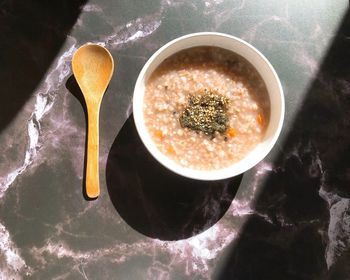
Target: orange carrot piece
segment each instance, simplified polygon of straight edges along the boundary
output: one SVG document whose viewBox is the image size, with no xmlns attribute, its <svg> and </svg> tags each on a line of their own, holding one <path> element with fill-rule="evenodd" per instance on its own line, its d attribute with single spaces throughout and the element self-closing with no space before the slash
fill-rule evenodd
<svg viewBox="0 0 350 280">
<path fill-rule="evenodd" d="M 265 120 L 263 115 L 260 113 L 259 113 L 256 118 L 257 121 L 259 125 L 263 126 L 265 124 Z"/>
<path fill-rule="evenodd" d="M 227 136 L 231 137 L 231 138 L 235 137 L 237 133 L 235 129 L 233 128 L 229 128 L 227 132 Z"/>
<path fill-rule="evenodd" d="M 154 134 L 155 134 L 155 135 L 158 139 L 163 140 L 164 138 L 164 136 L 161 130 L 156 130 Z"/>
<path fill-rule="evenodd" d="M 167 153 L 170 154 L 175 154 L 175 150 L 174 150 L 173 146 L 169 145 L 167 147 Z"/>
</svg>

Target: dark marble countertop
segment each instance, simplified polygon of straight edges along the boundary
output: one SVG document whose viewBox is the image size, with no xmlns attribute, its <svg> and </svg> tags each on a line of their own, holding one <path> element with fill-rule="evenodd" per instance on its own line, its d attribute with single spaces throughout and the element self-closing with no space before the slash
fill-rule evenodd
<svg viewBox="0 0 350 280">
<path fill-rule="evenodd" d="M 0 2 L 0 88 L 2 100 L 0 122 L 0 279 L 157 279 L 161 280 L 192 279 L 286 280 L 291 279 L 350 279 L 350 17 L 348 1 L 317 1 L 179 0 L 129 1 L 93 0 L 32 1 L 6 0 Z M 138 138 L 132 118 L 132 94 L 137 75 L 148 58 L 163 44 L 179 36 L 197 31 L 217 31 L 237 36 L 256 46 L 271 62 L 281 79 L 286 97 L 286 117 L 281 137 L 269 156 L 242 176 L 218 182 L 205 183 L 182 178 L 164 169 L 148 154 Z M 86 201 L 82 193 L 85 146 L 86 122 L 80 95 L 71 72 L 71 59 L 75 49 L 87 42 L 101 43 L 110 50 L 117 64 L 115 73 L 103 100 L 100 119 L 100 171 L 101 195 L 97 200 Z"/>
</svg>

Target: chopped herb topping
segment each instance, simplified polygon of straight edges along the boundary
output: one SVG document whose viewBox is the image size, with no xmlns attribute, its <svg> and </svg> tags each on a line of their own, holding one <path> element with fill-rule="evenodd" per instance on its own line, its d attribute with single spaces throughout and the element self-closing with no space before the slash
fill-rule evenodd
<svg viewBox="0 0 350 280">
<path fill-rule="evenodd" d="M 186 127 L 197 132 L 202 132 L 206 135 L 214 137 L 215 132 L 224 133 L 227 129 L 228 120 L 227 111 L 229 100 L 225 97 L 213 91 L 205 90 L 203 94 L 194 95 L 190 95 L 187 106 L 184 110 L 180 116 L 179 120 L 182 127 Z"/>
</svg>

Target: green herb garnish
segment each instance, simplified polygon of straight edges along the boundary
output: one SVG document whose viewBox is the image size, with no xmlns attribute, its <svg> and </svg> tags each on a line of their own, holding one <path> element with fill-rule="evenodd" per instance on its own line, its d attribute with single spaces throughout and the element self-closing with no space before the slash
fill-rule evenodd
<svg viewBox="0 0 350 280">
<path fill-rule="evenodd" d="M 213 91 L 205 90 L 203 94 L 193 95 L 189 96 L 188 104 L 180 116 L 179 120 L 182 127 L 186 127 L 190 129 L 195 131 L 202 132 L 206 135 L 214 137 L 215 132 L 222 133 L 226 131 L 227 127 L 228 119 L 227 112 L 227 108 L 229 100 L 225 97 Z"/>
</svg>

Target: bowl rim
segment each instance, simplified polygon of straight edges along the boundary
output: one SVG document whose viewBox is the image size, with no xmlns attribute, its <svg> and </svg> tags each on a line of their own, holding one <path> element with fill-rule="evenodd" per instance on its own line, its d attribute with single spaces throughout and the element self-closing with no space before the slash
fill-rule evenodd
<svg viewBox="0 0 350 280">
<path fill-rule="evenodd" d="M 166 168 L 182 176 L 193 179 L 209 181 L 225 179 L 236 176 L 245 172 L 253 167 L 265 158 L 275 144 L 281 132 L 283 124 L 285 112 L 285 102 L 283 90 L 280 80 L 273 66 L 261 52 L 253 46 L 245 41 L 232 35 L 216 32 L 197 32 L 178 37 L 170 41 L 161 47 L 147 60 L 139 74 L 135 84 L 133 95 L 133 115 L 135 124 L 138 134 L 146 148 L 155 159 Z M 145 80 L 146 74 L 150 75 L 161 62 L 168 57 L 185 49 L 196 46 L 206 46 L 211 45 L 219 47 L 221 45 L 211 44 L 195 44 L 172 51 L 164 58 L 157 62 L 160 56 L 171 47 L 179 43 L 187 40 L 190 44 L 192 39 L 198 37 L 214 37 L 223 38 L 234 41 L 242 46 L 251 50 L 258 55 L 272 75 L 277 86 L 280 100 L 279 117 L 278 123 L 271 138 L 269 140 L 266 146 L 261 152 L 257 152 L 258 157 L 253 157 L 249 160 L 245 158 L 224 168 L 209 170 L 198 170 L 184 167 L 172 160 L 161 152 L 156 146 L 152 139 L 144 122 L 143 109 L 143 104 Z M 242 56 L 250 62 L 255 69 L 256 65 L 238 52 L 237 54 Z M 149 69 L 156 64 L 152 71 Z M 231 52 L 236 53 L 235 51 L 228 49 Z M 268 93 L 271 101 L 270 91 Z M 262 77 L 265 83 L 267 81 Z"/>
</svg>

